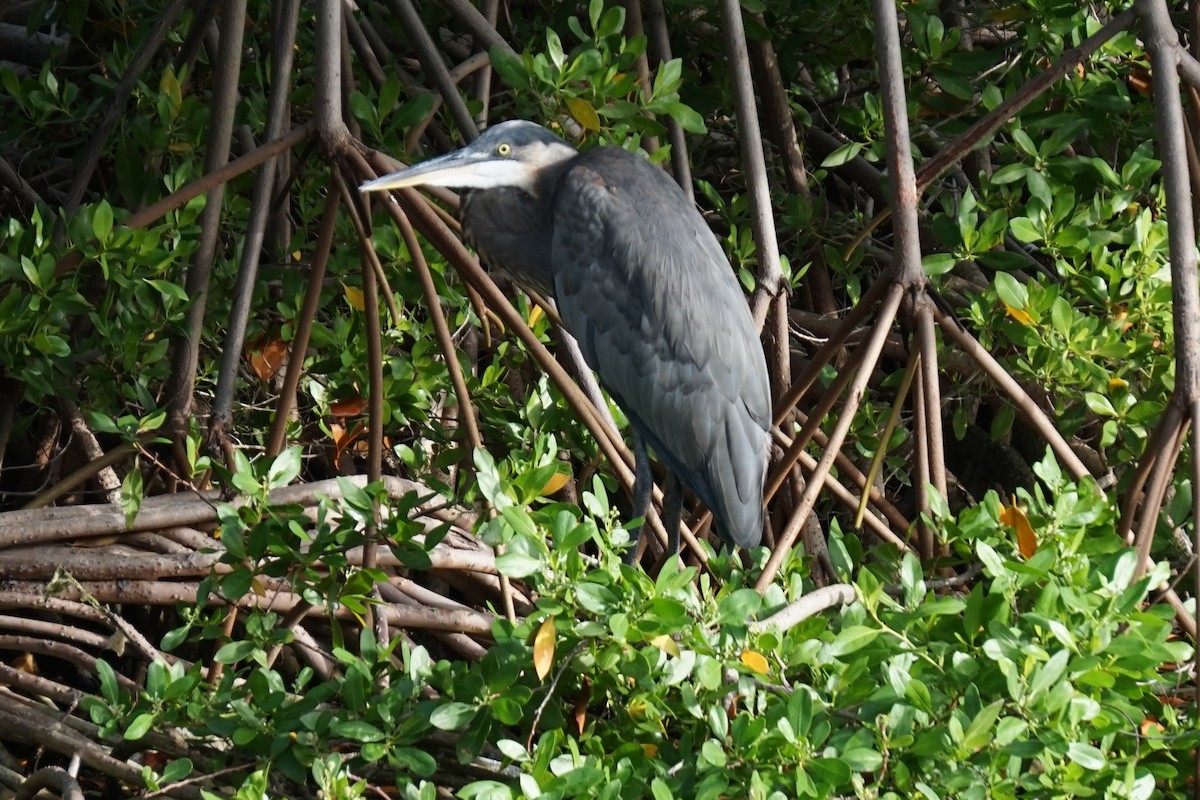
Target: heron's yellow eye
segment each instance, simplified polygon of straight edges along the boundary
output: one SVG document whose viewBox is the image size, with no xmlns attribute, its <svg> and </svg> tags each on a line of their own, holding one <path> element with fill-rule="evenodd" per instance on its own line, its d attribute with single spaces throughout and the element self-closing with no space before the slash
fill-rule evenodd
<svg viewBox="0 0 1200 800">
<path fill-rule="evenodd" d="M 506 143 L 502 143 L 497 146 L 496 152 L 501 156 L 507 156 L 511 154 L 512 148 L 510 144 Z"/>
</svg>

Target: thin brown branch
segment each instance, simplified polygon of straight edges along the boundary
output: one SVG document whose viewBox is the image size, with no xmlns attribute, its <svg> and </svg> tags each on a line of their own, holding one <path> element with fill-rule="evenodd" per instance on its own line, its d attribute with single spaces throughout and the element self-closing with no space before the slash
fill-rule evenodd
<svg viewBox="0 0 1200 800">
<path fill-rule="evenodd" d="M 846 402 L 815 471 L 808 484 L 799 505 L 790 518 L 756 584 L 757 591 L 764 591 L 774 579 L 815 503 L 816 497 L 844 441 L 865 391 L 866 385 L 902 300 L 903 290 L 899 284 L 893 284 L 880 305 L 880 313 L 871 336 L 863 345 L 863 352 L 855 378 L 849 387 Z"/>
<path fill-rule="evenodd" d="M 741 7 L 738 0 L 719 0 L 726 53 L 728 57 L 738 128 L 741 158 L 747 178 L 751 209 L 751 224 L 755 237 L 758 266 L 756 278 L 757 288 L 750 305 L 757 330 L 762 330 L 770 301 L 785 289 L 762 143 L 763 139 L 758 118 Z"/>
<path fill-rule="evenodd" d="M 185 290 L 190 301 L 186 311 L 182 335 L 173 340 L 170 357 L 171 370 L 164 393 L 168 412 L 168 428 L 180 450 L 191 411 L 210 281 L 222 230 L 221 220 L 224 183 L 218 183 L 210 190 L 198 223 L 200 228 L 199 242 L 185 280 Z M 206 140 L 205 173 L 212 172 L 228 164 L 237 101 L 245 24 L 246 0 L 228 0 L 221 19 L 220 53 L 216 63 L 217 73 Z"/>
<path fill-rule="evenodd" d="M 297 318 L 284 379 L 277 401 L 267 442 L 266 452 L 271 458 L 283 451 L 286 440 L 287 424 L 296 405 L 296 398 L 320 298 L 336 225 L 340 193 L 329 191 L 319 225 L 316 243 L 310 266 L 304 301 Z"/>
<path fill-rule="evenodd" d="M 230 424 L 239 368 L 256 285 L 261 254 L 273 204 L 279 201 L 273 195 L 277 163 L 283 155 L 265 161 L 257 177 L 243 240 L 236 284 L 233 293 L 211 416 L 210 425 L 223 432 Z M 274 30 L 271 61 L 271 87 L 263 138 L 269 141 L 277 139 L 285 129 L 290 94 L 294 48 L 299 10 L 299 0 L 287 0 L 280 3 L 286 16 Z"/>
</svg>

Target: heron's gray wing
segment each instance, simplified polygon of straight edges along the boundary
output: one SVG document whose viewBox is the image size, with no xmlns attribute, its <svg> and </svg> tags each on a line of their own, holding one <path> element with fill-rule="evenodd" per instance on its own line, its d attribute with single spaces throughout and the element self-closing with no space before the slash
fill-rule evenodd
<svg viewBox="0 0 1200 800">
<path fill-rule="evenodd" d="M 600 148 L 575 159 L 562 178 L 554 204 L 554 233 L 551 252 L 559 311 L 606 388 L 671 469 L 705 502 L 715 515 L 719 532 L 738 545 L 753 546 L 761 540 L 762 490 L 767 455 L 770 399 L 763 353 L 742 292 L 716 240 L 694 207 L 665 173 L 641 159 L 617 148 Z"/>
</svg>

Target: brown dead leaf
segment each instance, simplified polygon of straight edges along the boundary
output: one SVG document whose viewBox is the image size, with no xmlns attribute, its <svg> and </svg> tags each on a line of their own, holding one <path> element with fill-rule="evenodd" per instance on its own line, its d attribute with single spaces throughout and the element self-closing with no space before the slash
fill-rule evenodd
<svg viewBox="0 0 1200 800">
<path fill-rule="evenodd" d="M 583 683 L 576 698 L 573 710 L 572 716 L 578 735 L 583 734 L 587 719 L 587 708 L 590 701 L 591 693 L 591 681 L 585 675 Z"/>
<path fill-rule="evenodd" d="M 361 396 L 355 396 L 336 401 L 330 405 L 330 413 L 335 416 L 340 417 L 345 417 L 356 416 L 364 412 L 367 406 L 367 399 Z"/>
<path fill-rule="evenodd" d="M 285 360 L 288 353 L 288 344 L 281 339 L 275 338 L 261 344 L 257 344 L 248 350 L 246 356 L 253 370 L 258 378 L 265 383 L 269 381 L 274 377 Z"/>
</svg>

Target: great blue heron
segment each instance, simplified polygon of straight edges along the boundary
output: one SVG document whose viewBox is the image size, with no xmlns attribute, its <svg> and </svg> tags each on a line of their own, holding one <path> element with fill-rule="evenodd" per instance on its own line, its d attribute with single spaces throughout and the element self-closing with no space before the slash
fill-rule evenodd
<svg viewBox="0 0 1200 800">
<path fill-rule="evenodd" d="M 363 192 L 424 185 L 470 189 L 460 209 L 465 237 L 490 264 L 556 301 L 564 324 L 578 340 L 586 361 L 629 420 L 634 430 L 636 468 L 634 514 L 642 517 L 648 506 L 652 479 L 645 444 L 713 511 L 717 533 L 733 544 L 751 548 L 760 542 L 763 524 L 763 490 L 771 412 L 767 372 L 763 352 L 742 291 L 716 239 L 691 202 L 662 170 L 618 147 L 600 147 L 580 153 L 544 127 L 516 119 L 492 126 L 465 148 L 364 184 Z M 677 519 L 672 540 L 677 544 Z"/>
</svg>

